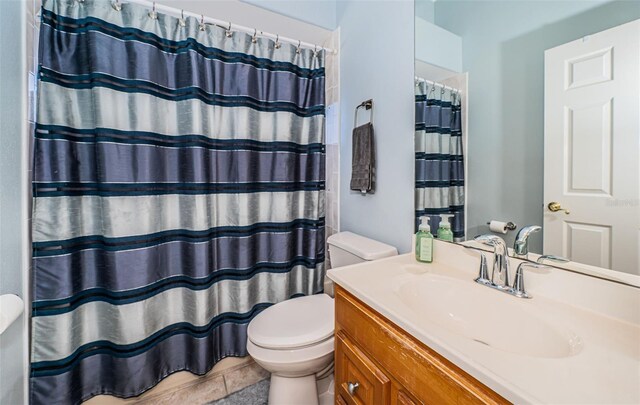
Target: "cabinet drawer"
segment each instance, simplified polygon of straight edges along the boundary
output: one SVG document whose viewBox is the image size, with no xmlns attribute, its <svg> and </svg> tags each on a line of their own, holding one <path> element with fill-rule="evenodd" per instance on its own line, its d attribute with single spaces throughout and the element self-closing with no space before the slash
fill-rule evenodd
<svg viewBox="0 0 640 405">
<path fill-rule="evenodd" d="M 342 333 L 338 333 L 337 337 L 336 356 L 336 383 L 338 393 L 344 401 L 351 405 L 380 405 L 388 403 L 391 382 L 383 372 L 352 342 Z"/>
</svg>

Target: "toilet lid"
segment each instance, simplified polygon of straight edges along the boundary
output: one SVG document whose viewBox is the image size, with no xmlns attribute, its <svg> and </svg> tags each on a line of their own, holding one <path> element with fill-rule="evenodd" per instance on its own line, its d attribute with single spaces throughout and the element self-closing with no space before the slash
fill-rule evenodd
<svg viewBox="0 0 640 405">
<path fill-rule="evenodd" d="M 251 321 L 248 327 L 248 337 L 255 344 L 264 348 L 283 349 L 296 348 L 313 344 L 327 339 L 333 335 L 334 329 L 334 300 L 326 294 L 316 294 L 287 300 L 274 305 L 264 310 Z"/>
</svg>

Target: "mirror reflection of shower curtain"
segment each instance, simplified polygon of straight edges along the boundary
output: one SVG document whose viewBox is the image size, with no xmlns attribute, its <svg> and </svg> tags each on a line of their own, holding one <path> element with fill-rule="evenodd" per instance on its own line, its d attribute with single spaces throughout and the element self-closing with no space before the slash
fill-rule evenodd
<svg viewBox="0 0 640 405">
<path fill-rule="evenodd" d="M 119 12 L 107 1 L 45 0 L 42 9 L 38 109 L 34 146 L 33 285 L 31 404 L 77 404 L 99 393 L 125 397 L 138 395 L 180 369 L 203 375 L 225 356 L 246 356 L 246 331 L 249 320 L 265 307 L 293 296 L 322 292 L 324 248 L 324 53 L 285 44 L 278 48 L 273 41 L 238 32 L 225 36 L 225 29 L 209 25 L 202 31 L 196 18 L 188 18 L 184 27 L 176 18 L 160 14 L 153 18 L 146 7 L 126 2 Z"/>
<path fill-rule="evenodd" d="M 417 80 L 415 90 L 415 218 L 416 231 L 421 216 L 430 216 L 431 230 L 434 234 L 440 222 L 440 214 L 452 214 L 451 225 L 455 240 L 464 240 L 464 167 L 461 122 L 461 100 L 458 92 L 442 85 L 428 83 L 423 80 Z"/>
</svg>

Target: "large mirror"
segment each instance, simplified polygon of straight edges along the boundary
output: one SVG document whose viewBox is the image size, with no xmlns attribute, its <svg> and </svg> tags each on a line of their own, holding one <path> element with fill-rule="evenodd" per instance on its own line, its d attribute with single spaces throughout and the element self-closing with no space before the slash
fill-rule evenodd
<svg viewBox="0 0 640 405">
<path fill-rule="evenodd" d="M 569 262 L 549 261 L 555 266 L 605 275 L 638 284 L 640 269 L 640 1 L 446 1 L 416 0 L 415 76 L 416 104 L 416 218 L 429 215 L 433 230 L 448 213 L 456 241 L 467 241 L 480 234 L 493 233 L 503 237 L 508 244 L 517 248 L 516 237 L 520 231 L 520 255 L 534 261 L 542 254 L 567 258 Z M 537 226 L 522 232 L 525 226 Z"/>
</svg>

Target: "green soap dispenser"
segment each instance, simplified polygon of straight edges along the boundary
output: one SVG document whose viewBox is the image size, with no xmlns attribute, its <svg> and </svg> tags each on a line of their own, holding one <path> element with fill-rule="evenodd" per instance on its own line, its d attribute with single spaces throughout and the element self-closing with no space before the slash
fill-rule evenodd
<svg viewBox="0 0 640 405">
<path fill-rule="evenodd" d="M 455 215 L 452 214 L 440 214 L 441 219 L 437 233 L 437 238 L 441 240 L 446 241 L 453 242 L 453 233 L 451 229 L 451 225 L 449 219 Z"/>
<path fill-rule="evenodd" d="M 433 236 L 430 232 L 430 227 L 429 222 L 430 218 L 427 216 L 421 216 L 421 223 L 416 234 L 416 250 L 415 248 L 416 260 L 421 262 L 430 263 L 433 261 Z"/>
</svg>

